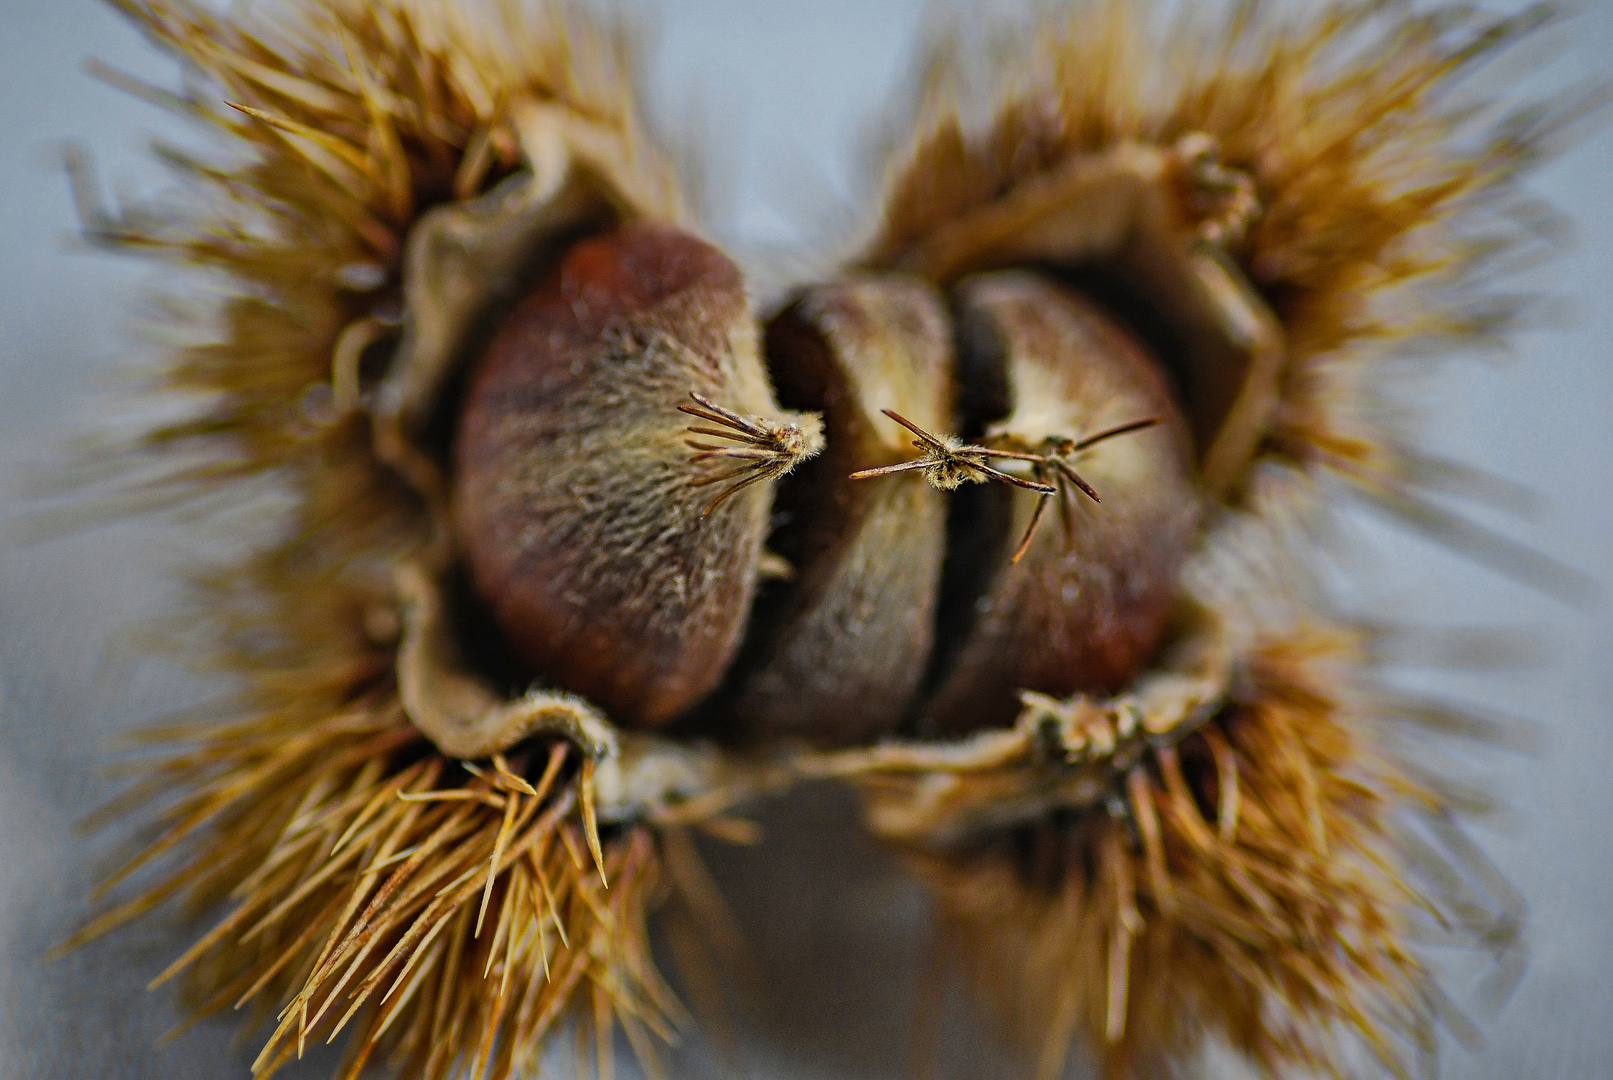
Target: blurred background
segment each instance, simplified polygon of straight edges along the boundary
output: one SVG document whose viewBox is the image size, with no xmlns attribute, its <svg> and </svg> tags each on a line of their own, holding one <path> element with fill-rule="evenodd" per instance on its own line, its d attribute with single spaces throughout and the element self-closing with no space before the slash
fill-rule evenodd
<svg viewBox="0 0 1613 1080">
<path fill-rule="evenodd" d="M 174 598 L 168 575 L 185 562 L 184 531 L 150 521 L 126 521 L 43 543 L 25 543 L 16 519 L 30 508 L 26 490 L 76 436 L 95 428 L 144 347 L 130 345 L 133 316 L 163 282 L 160 270 L 83 248 L 60 162 L 63 139 L 89 146 L 109 187 L 149 195 L 165 182 L 144 151 L 152 134 L 194 141 L 173 119 L 86 76 L 80 64 L 91 56 L 159 85 L 174 85 L 179 73 L 106 4 L 88 0 L 0 0 L 0 491 L 6 518 L 0 536 L 0 1080 L 245 1077 L 256 1046 L 237 1044 L 230 1021 L 206 1022 L 165 1046 L 158 1039 L 183 1018 L 171 989 L 147 995 L 142 987 L 180 951 L 190 932 L 172 919 L 152 919 L 46 967 L 40 955 L 87 917 L 87 894 L 116 836 L 80 836 L 72 822 L 118 789 L 106 739 L 207 694 L 205 684 L 135 649 L 128 637 Z M 1440 1073 L 1459 1080 L 1592 1077 L 1613 1061 L 1613 132 L 1603 125 L 1538 174 L 1530 186 L 1574 222 L 1562 256 L 1521 284 L 1561 298 L 1548 324 L 1519 335 L 1514 356 L 1444 364 L 1417 387 L 1428 447 L 1539 492 L 1521 515 L 1474 507 L 1473 518 L 1601 582 L 1581 607 L 1554 601 L 1369 515 L 1352 515 L 1340 595 L 1353 611 L 1421 625 L 1522 628 L 1538 643 L 1535 664 L 1482 671 L 1394 670 L 1397 683 L 1537 723 L 1536 749 L 1474 758 L 1485 786 L 1511 810 L 1473 831 L 1529 904 L 1530 966 L 1500 1011 L 1474 1013 L 1486 1042 L 1470 1050 L 1446 1039 Z M 777 277 L 766 252 L 820 241 L 849 216 L 862 179 L 859 138 L 903 81 L 926 6 L 914 0 L 666 0 L 650 13 L 657 31 L 649 96 L 659 117 L 704 142 L 716 235 Z M 763 1077 L 899 1077 L 912 1065 L 914 991 L 931 949 L 928 909 L 888 856 L 857 837 L 854 808 L 825 791 L 808 791 L 762 813 L 763 848 L 711 850 L 714 865 L 750 939 L 760 977 L 732 1048 L 742 1073 Z M 1613 76 L 1613 2 L 1585 3 L 1559 38 L 1563 50 L 1520 57 L 1527 92 Z M 954 991 L 939 1038 L 941 1076 L 1002 1076 L 1005 1060 Z M 682 1047 L 670 1062 L 675 1077 L 730 1075 L 721 1039 Z M 326 1077 L 335 1057 L 321 1051 L 283 1075 Z"/>
</svg>

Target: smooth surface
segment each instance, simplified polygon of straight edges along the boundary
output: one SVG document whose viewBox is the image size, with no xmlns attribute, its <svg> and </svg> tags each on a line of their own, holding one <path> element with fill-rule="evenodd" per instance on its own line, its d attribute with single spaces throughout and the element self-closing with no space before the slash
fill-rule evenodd
<svg viewBox="0 0 1613 1080">
<path fill-rule="evenodd" d="M 1613 1056 L 1613 842 L 1613 349 L 1613 131 L 1604 130 L 1540 174 L 1533 188 L 1575 220 L 1577 240 L 1558 262 L 1528 283 L 1566 298 L 1570 327 L 1527 333 L 1510 361 L 1448 364 L 1418 395 L 1432 448 L 1540 490 L 1547 504 L 1532 520 L 1477 511 L 1485 522 L 1603 581 L 1603 600 L 1581 611 L 1551 601 L 1368 516 L 1346 541 L 1357 604 L 1376 615 L 1438 625 L 1522 627 L 1539 633 L 1541 664 L 1529 670 L 1405 674 L 1404 682 L 1540 722 L 1541 748 L 1534 756 L 1487 754 L 1474 760 L 1511 815 L 1475 834 L 1529 900 L 1532 963 L 1502 1012 L 1478 1019 L 1488 1042 L 1474 1053 L 1448 1044 L 1441 1074 L 1463 1080 L 1600 1076 Z M 184 561 L 174 530 L 136 521 L 26 547 L 9 528 L 0 555 L 0 1080 L 245 1078 L 253 1048 L 233 1045 L 230 1022 L 207 1022 L 165 1048 L 155 1040 L 182 1017 L 172 992 L 140 989 L 180 950 L 190 932 L 157 918 L 45 968 L 39 954 L 86 918 L 89 885 L 118 835 L 84 838 L 71 829 L 75 817 L 119 788 L 101 774 L 117 757 L 103 741 L 203 694 L 201 682 L 135 652 L 126 637 L 165 610 L 167 569 Z M 145 353 L 127 346 L 133 318 L 162 271 L 76 248 L 71 200 L 50 151 L 53 140 L 75 137 L 93 147 L 105 178 L 149 194 L 163 181 L 142 150 L 150 132 L 190 137 L 152 109 L 90 79 L 78 66 L 89 55 L 169 86 L 175 70 L 104 6 L 89 0 L 0 0 L 0 455 L 8 520 L 28 507 L 19 489 L 73 436 L 102 423 L 104 390 Z M 818 237 L 853 188 L 856 136 L 901 76 L 921 4 L 832 1 L 685 0 L 665 4 L 656 97 L 668 117 L 701 100 L 723 236 L 762 249 Z M 764 989 L 743 1028 L 741 1058 L 756 1077 L 900 1077 L 909 1058 L 914 981 L 927 954 L 923 901 L 890 861 L 857 836 L 850 807 L 809 792 L 763 815 L 767 847 L 715 852 L 722 881 L 754 944 Z M 1587 3 L 1559 61 L 1531 84 L 1543 88 L 1613 73 L 1613 3 Z M 999 1076 L 999 1065 L 968 1024 L 948 1024 L 942 1046 L 946 1078 Z M 676 1052 L 678 1077 L 724 1076 L 708 1043 Z M 322 1053 L 282 1076 L 325 1077 L 334 1058 Z"/>
</svg>

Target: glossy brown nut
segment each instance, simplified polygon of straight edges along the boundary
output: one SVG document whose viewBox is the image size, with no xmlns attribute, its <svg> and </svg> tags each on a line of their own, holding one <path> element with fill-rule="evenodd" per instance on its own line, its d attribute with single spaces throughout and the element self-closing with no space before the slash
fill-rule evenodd
<svg viewBox="0 0 1613 1080">
<path fill-rule="evenodd" d="M 771 500 L 771 483 L 754 483 L 712 508 L 718 487 L 692 485 L 703 469 L 691 464 L 690 417 L 677 411 L 694 393 L 738 413 L 782 420 L 769 388 L 739 269 L 718 250 L 670 226 L 636 221 L 576 244 L 510 313 L 468 378 L 453 449 L 455 526 L 473 581 L 514 652 L 548 683 L 586 696 L 619 723 L 642 727 L 668 722 L 717 686 L 737 647 L 752 601 Z"/>
<path fill-rule="evenodd" d="M 1082 297 L 1034 273 L 1003 272 L 966 279 L 957 295 L 962 340 L 971 353 L 964 370 L 994 371 L 1006 391 L 1008 415 L 987 432 L 1038 447 L 1050 438 L 1079 439 L 1133 421 L 1159 417 L 1158 425 L 1100 442 L 1071 461 L 1103 501 L 1095 503 L 1070 485 L 1055 498 L 1018 564 L 1010 561 L 1035 512 L 1040 495 L 996 484 L 990 489 L 1009 518 L 975 571 L 984 583 L 969 615 L 970 624 L 952 655 L 943 658 L 942 681 L 922 712 L 926 724 L 948 734 L 1011 723 L 1019 710 L 1018 691 L 1031 690 L 1059 696 L 1080 692 L 1111 693 L 1121 690 L 1155 653 L 1170 624 L 1178 577 L 1202 515 L 1202 499 L 1193 474 L 1191 436 L 1161 368 L 1128 331 Z"/>
<path fill-rule="evenodd" d="M 819 410 L 824 416 L 828 449 L 800 471 L 780 493 L 780 506 L 791 518 L 772 546 L 795 566 L 796 576 L 775 602 L 758 605 L 732 707 L 746 739 L 800 738 L 821 746 L 852 745 L 892 732 L 911 705 L 924 674 L 933 642 L 937 593 L 946 539 L 946 498 L 915 473 L 871 483 L 850 479 L 855 471 L 893 464 L 911 457 L 908 433 L 880 414 L 883 407 L 898 410 L 925 427 L 948 429 L 952 426 L 951 329 L 942 300 L 932 287 L 912 277 L 859 275 L 807 290 L 768 325 L 767 353 L 781 399 L 792 408 Z"/>
</svg>

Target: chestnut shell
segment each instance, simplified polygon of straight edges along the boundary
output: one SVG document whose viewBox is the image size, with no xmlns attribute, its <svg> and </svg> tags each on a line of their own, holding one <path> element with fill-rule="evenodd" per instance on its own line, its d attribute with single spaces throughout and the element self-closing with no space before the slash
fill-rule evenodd
<svg viewBox="0 0 1613 1080">
<path fill-rule="evenodd" d="M 880 482 L 853 480 L 850 473 L 905 460 L 911 453 L 909 435 L 879 412 L 890 407 L 929 427 L 951 427 L 953 408 L 951 328 L 943 300 L 932 286 L 910 276 L 861 274 L 806 289 L 768 324 L 766 338 L 770 369 L 783 403 L 793 408 L 823 412 L 827 449 L 782 486 L 778 504 L 785 523 L 770 543 L 795 567 L 795 580 L 758 604 L 730 707 L 747 740 L 794 737 L 822 746 L 854 745 L 894 732 L 914 701 L 931 655 L 946 528 L 947 498 L 914 473 Z"/>
<path fill-rule="evenodd" d="M 717 249 L 672 226 L 636 221 L 575 244 L 511 311 L 468 376 L 453 447 L 455 526 L 475 586 L 512 649 L 538 676 L 600 704 L 615 721 L 631 726 L 659 726 L 687 709 L 717 686 L 739 643 L 753 595 L 771 496 L 766 483 L 741 491 L 707 514 L 714 490 L 692 486 L 687 417 L 677 410 L 695 393 L 742 414 L 776 415 L 739 269 Z"/>
<path fill-rule="evenodd" d="M 1191 434 L 1163 370 L 1124 326 L 1079 294 L 1033 272 L 1007 271 L 965 279 L 957 291 L 960 338 L 977 399 L 1000 398 L 1008 414 L 987 430 L 1035 445 L 1046 437 L 1080 439 L 1104 429 L 1153 417 L 1158 425 L 1098 443 L 1075 460 L 1075 468 L 1104 501 L 1095 504 L 1072 487 L 1064 490 L 1068 505 L 1050 507 L 1018 564 L 1010 559 L 1031 521 L 1040 495 L 994 484 L 979 507 L 994 535 L 979 563 L 967 569 L 979 585 L 965 630 L 940 662 L 936 693 L 921 711 L 925 727 L 952 734 L 1011 723 L 1020 708 L 1019 690 L 1062 696 L 1080 692 L 1108 694 L 1121 690 L 1155 653 L 1170 627 L 1179 571 L 1192 546 L 1205 505 L 1194 475 Z"/>
</svg>

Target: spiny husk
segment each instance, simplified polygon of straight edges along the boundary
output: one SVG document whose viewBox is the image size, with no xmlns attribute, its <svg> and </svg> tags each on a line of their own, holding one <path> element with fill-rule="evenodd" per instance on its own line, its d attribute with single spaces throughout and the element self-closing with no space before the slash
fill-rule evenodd
<svg viewBox="0 0 1613 1080">
<path fill-rule="evenodd" d="M 1400 841 L 1406 811 L 1442 814 L 1439 799 L 1408 777 L 1371 737 L 1349 694 L 1360 641 L 1349 633 L 1311 626 L 1250 656 L 1243 688 L 1220 714 L 1182 742 L 1156 747 L 1116 780 L 1117 811 L 1052 814 L 950 852 L 908 844 L 903 850 L 929 884 L 979 986 L 1048 1078 L 1058 1076 L 1074 1038 L 1094 1051 L 1107 1076 L 1190 1075 L 1205 1037 L 1223 1041 L 1271 1075 L 1297 1069 L 1343 1077 L 1357 1074 L 1369 1059 L 1399 1075 L 1432 1049 L 1434 1019 L 1446 1005 L 1408 940 L 1421 906 L 1425 924 L 1467 901 L 1448 894 L 1426 851 L 1415 862 Z M 1495 913 L 1492 899 L 1490 920 L 1498 926 L 1512 913 Z"/>
<path fill-rule="evenodd" d="M 1168 20 L 1147 3 L 1097 0 L 1064 8 L 1044 5 L 1031 26 L 942 35 L 920 63 L 916 105 L 887 131 L 882 211 L 858 262 L 876 266 L 901 262 L 903 252 L 958 216 L 1051 173 L 1069 159 L 1129 142 L 1165 147 L 1189 132 L 1214 137 L 1221 165 L 1251 177 L 1259 209 L 1228 253 L 1279 319 L 1287 342 L 1279 405 L 1242 492 L 1259 513 L 1307 485 L 1278 481 L 1278 493 L 1262 487 L 1274 464 L 1295 467 L 1306 478 L 1323 469 L 1411 525 L 1546 586 L 1571 589 L 1577 577 L 1456 518 L 1428 497 L 1445 489 L 1480 491 L 1483 478 L 1411 447 L 1390 362 L 1495 346 L 1529 299 L 1495 288 L 1498 266 L 1523 264 L 1550 248 L 1554 213 L 1522 190 L 1519 179 L 1560 143 L 1563 127 L 1596 103 L 1594 94 L 1500 108 L 1493 85 L 1478 93 L 1473 76 L 1506 47 L 1550 19 L 1551 9 L 1537 4 L 1510 18 L 1492 18 L 1466 5 L 1419 10 L 1385 0 L 1345 0 L 1316 6 L 1242 0 L 1229 9 L 1184 5 Z"/>
<path fill-rule="evenodd" d="M 353 1030 L 343 1076 L 390 1057 L 407 1077 L 446 1078 L 469 1066 L 497 1078 L 535 1072 L 547 1031 L 568 1018 L 598 1046 L 600 1072 L 609 1074 L 613 1024 L 653 1063 L 653 1042 L 671 1038 L 681 1013 L 650 963 L 644 918 L 660 891 L 658 841 L 636 826 L 597 834 L 590 762 L 566 742 L 529 744 L 512 762 L 475 768 L 440 756 L 406 719 L 397 697 L 391 567 L 429 538 L 427 510 L 413 489 L 376 459 L 367 414 L 369 347 L 395 341 L 400 326 L 400 261 L 410 226 L 435 204 L 479 195 L 521 165 L 511 119 L 522 105 L 557 104 L 615 140 L 622 184 L 668 221 L 683 214 L 670 164 L 648 141 L 631 95 L 633 58 L 628 36 L 561 5 L 502 4 L 492 20 L 438 2 L 306 0 L 267 18 L 220 14 L 189 0 L 113 0 L 153 39 L 200 75 L 182 97 L 106 76 L 198 123 L 218 140 L 215 160 L 159 146 L 185 187 L 185 197 L 102 215 L 86 197 L 88 233 L 99 242 L 215 275 L 224 295 L 155 381 L 192 404 L 193 417 L 150 432 L 128 458 L 149 470 L 120 481 L 141 503 L 186 502 L 275 516 L 259 553 L 197 577 L 186 634 L 192 656 L 237 678 L 244 688 L 220 719 L 153 734 L 180 746 L 106 816 L 171 796 L 160 838 L 112 880 L 168 859 L 158 883 L 91 924 L 75 941 L 97 935 L 178 895 L 197 913 L 223 902 L 225 919 L 163 977 L 183 970 L 199 1016 L 250 1003 L 256 1022 L 280 1016 L 256 1069 L 270 1074 L 314 1037 Z"/>
<path fill-rule="evenodd" d="M 152 733 L 193 739 L 192 750 L 155 766 L 147 789 L 185 792 L 159 814 L 163 834 L 106 885 L 183 843 L 186 856 L 155 885 L 86 926 L 78 940 L 98 935 L 179 893 L 194 912 L 222 904 L 228 913 L 155 981 L 183 973 L 196 1018 L 251 1005 L 250 1025 L 279 1017 L 253 1071 L 266 1076 L 302 1051 L 306 1041 L 354 1029 L 339 1076 L 356 1078 L 368 1064 L 391 1060 L 401 1077 L 444 1078 L 463 1074 L 502 1078 L 536 1073 L 550 1029 L 571 1016 L 597 1047 L 599 1073 L 609 1076 L 613 1029 L 619 1023 L 642 1058 L 654 1067 L 656 1040 L 672 1041 L 684 1014 L 654 969 L 646 935 L 646 913 L 658 895 L 659 854 L 650 831 L 634 827 L 606 837 L 596 867 L 577 807 L 582 788 L 572 748 L 561 742 L 529 774 L 522 757 L 482 770 L 435 755 L 383 692 L 311 718 L 295 707 L 197 731 Z"/>
<path fill-rule="evenodd" d="M 1463 794 L 1417 765 L 1419 711 L 1372 691 L 1365 637 L 1340 630 L 1312 576 L 1311 553 L 1329 511 L 1329 474 L 1412 525 L 1543 586 L 1572 589 L 1577 576 L 1468 525 L 1429 496 L 1483 487 L 1477 475 L 1415 451 L 1394 397 L 1396 365 L 1495 343 L 1519 312 L 1519 299 L 1493 291 L 1497 265 L 1538 255 L 1550 216 L 1519 185 L 1585 101 L 1531 104 L 1508 115 L 1462 82 L 1504 46 L 1546 21 L 1542 8 L 1494 21 L 1466 7 L 1417 12 L 1400 3 L 1344 2 L 1308 8 L 1250 2 L 1208 15 L 1188 4 L 1169 26 L 1149 18 L 1150 5 L 1105 1 L 1066 10 L 1043 8 L 1030 33 L 942 38 L 921 65 L 917 108 L 891 132 L 883 210 L 858 264 L 897 265 L 937 230 L 1082 156 L 1127 143 L 1164 147 L 1196 131 L 1216 139 L 1220 164 L 1251 177 L 1259 210 L 1226 252 L 1278 319 L 1286 342 L 1278 405 L 1254 458 L 1184 577 L 1184 589 L 1229 629 L 1235 677 L 1220 711 L 1164 731 L 1141 715 L 1129 741 L 1111 737 L 1135 700 L 1027 702 L 1018 731 L 992 735 L 1001 760 L 886 755 L 848 768 L 867 793 L 871 819 L 923 873 L 991 1005 L 1048 1077 L 1058 1074 L 1073 1040 L 1083 1041 L 1113 1078 L 1192 1071 L 1206 1036 L 1229 1043 L 1267 1074 L 1403 1072 L 1431 1049 L 1433 1016 L 1466 1031 L 1411 945 L 1420 908 L 1467 943 L 1512 941 L 1517 931 L 1504 887 L 1475 904 L 1457 883 L 1491 879 L 1451 821 Z M 1109 760 L 1067 739 L 1089 716 L 1104 720 Z M 1415 822 L 1437 822 L 1451 848 L 1420 842 Z M 1235 828 L 1223 794 L 1235 789 Z"/>
<path fill-rule="evenodd" d="M 149 478 L 150 487 L 184 497 L 267 472 L 298 484 L 306 523 L 338 561 L 376 548 L 366 522 L 407 502 L 364 444 L 359 363 L 367 346 L 395 338 L 400 318 L 399 263 L 408 229 L 432 206 L 482 193 L 520 165 L 513 121 L 521 106 L 556 103 L 614 136 L 631 175 L 620 186 L 647 195 L 650 210 L 671 221 L 684 215 L 669 161 L 649 142 L 631 94 L 635 64 L 626 31 L 600 26 L 564 5 L 500 4 L 498 19 L 474 18 L 456 5 L 400 0 L 371 5 L 349 0 L 310 0 L 286 5 L 277 21 L 221 16 L 190 0 L 112 0 L 157 42 L 200 72 L 198 85 L 180 97 L 108 72 L 109 78 L 201 125 L 224 149 L 212 160 L 163 144 L 157 151 L 184 184 L 186 198 L 88 215 L 87 232 L 100 242 L 222 276 L 227 295 L 212 320 L 213 339 L 179 351 L 158 378 L 161 389 L 203 395 L 200 416 L 149 433 L 146 448 L 200 453 L 209 464 Z M 228 487 L 242 502 L 252 493 Z"/>
<path fill-rule="evenodd" d="M 268 1017 L 286 1009 L 261 1063 L 270 1069 L 357 1004 L 348 1068 L 392 1054 L 410 1076 L 441 1077 L 474 1060 L 505 1076 L 534 1066 L 542 1028 L 569 1012 L 606 1048 L 613 1015 L 639 1044 L 675 1012 L 648 963 L 641 922 L 655 890 L 656 844 L 638 828 L 606 836 L 599 856 L 610 890 L 587 868 L 586 772 L 569 754 L 541 798 L 515 785 L 540 782 L 549 750 L 477 776 L 438 756 L 401 716 L 393 674 L 397 622 L 388 572 L 430 532 L 417 492 L 376 460 L 366 413 L 366 355 L 398 334 L 400 254 L 411 225 L 433 205 L 478 194 L 520 166 L 510 110 L 519 101 L 555 102 L 613 133 L 657 217 L 682 218 L 670 170 L 635 116 L 626 40 L 555 8 L 530 17 L 508 3 L 492 27 L 428 0 L 303 0 L 275 23 L 220 16 L 189 0 L 116 0 L 159 42 L 199 69 L 204 87 L 180 97 L 133 86 L 217 133 L 235 152 L 210 161 L 161 147 L 187 188 L 187 201 L 90 220 L 101 241 L 220 275 L 227 291 L 202 344 L 180 349 L 158 384 L 198 397 L 196 416 L 150 434 L 141 493 L 256 509 L 267 479 L 292 498 L 286 533 L 263 554 L 200 581 L 194 627 L 209 656 L 246 687 L 227 722 L 168 734 L 191 743 L 134 793 L 181 792 L 151 857 L 187 853 L 156 887 L 86 929 L 96 934 L 179 893 L 200 909 L 227 898 L 232 911 L 185 969 L 204 1013 L 253 995 Z M 1483 115 L 1444 95 L 1456 76 L 1530 20 L 1486 29 L 1464 14 L 1411 15 L 1388 4 L 1341 4 L 1291 24 L 1249 3 L 1206 45 L 1196 24 L 1156 35 L 1126 3 L 1047 23 L 1033 62 L 1006 57 L 1019 81 L 963 93 L 956 60 L 937 54 L 869 262 L 1062 155 L 1205 130 L 1219 140 L 1223 163 L 1252 175 L 1263 210 L 1232 253 L 1289 335 L 1281 407 L 1261 457 L 1243 506 L 1265 522 L 1292 520 L 1320 463 L 1435 532 L 1455 529 L 1410 489 L 1446 474 L 1402 446 L 1377 391 L 1378 358 L 1428 340 L 1470 342 L 1497 330 L 1509 312 L 1482 302 L 1476 274 L 1519 235 L 1515 181 L 1556 119 L 1541 112 L 1470 139 Z M 1055 1072 L 1073 1033 L 1085 1032 L 1116 1076 L 1183 1060 L 1203 1031 L 1221 1035 L 1270 1071 L 1304 1063 L 1343 1070 L 1332 1031 L 1351 1027 L 1393 1063 L 1418 1044 L 1434 992 L 1404 941 L 1412 888 L 1393 841 L 1405 807 L 1440 813 L 1443 799 L 1412 783 L 1341 696 L 1355 657 L 1326 634 L 1248 655 L 1260 693 L 1242 696 L 1199 734 L 1168 732 L 1119 773 L 1122 813 L 1058 811 L 969 850 L 903 841 L 976 954 L 991 997 Z M 1169 754 L 1186 763 L 1218 736 L 1235 759 L 1240 820 L 1229 832 L 1221 798 L 1184 805 Z M 1222 523 L 1205 556 L 1282 561 L 1281 545 Z M 956 116 L 959 100 L 1009 103 L 978 133 Z M 1249 590 L 1210 601 L 1222 619 L 1256 621 Z M 1054 857 L 1041 874 L 1011 847 L 1036 838 Z M 1287 567 L 1270 587 L 1302 593 L 1304 570 Z M 417 916 L 437 936 L 404 939 Z"/>
</svg>

